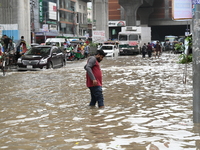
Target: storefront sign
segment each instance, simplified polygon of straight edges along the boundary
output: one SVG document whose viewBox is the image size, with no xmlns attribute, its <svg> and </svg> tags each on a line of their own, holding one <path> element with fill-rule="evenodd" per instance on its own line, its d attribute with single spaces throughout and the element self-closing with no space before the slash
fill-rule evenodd
<svg viewBox="0 0 200 150">
<path fill-rule="evenodd" d="M 57 30 L 57 25 L 51 25 L 53 24 L 49 25 L 49 30 Z"/>
<path fill-rule="evenodd" d="M 126 26 L 126 22 L 124 21 L 109 21 L 108 23 L 109 27 L 115 27 L 120 26 L 121 27 L 122 26 Z"/>
<path fill-rule="evenodd" d="M 45 34 L 42 32 L 35 32 L 35 35 L 38 36 L 38 35 L 43 36 Z"/>
<path fill-rule="evenodd" d="M 94 43 L 105 43 L 103 42 L 107 40 L 104 39 L 106 39 L 105 36 L 105 31 L 102 30 L 102 31 L 97 30 L 99 31 L 93 30 L 93 34 L 92 38 Z"/>
<path fill-rule="evenodd" d="M 43 1 L 42 3 L 43 0 L 39 0 L 39 21 L 42 22 L 43 22 L 43 12 L 42 7 L 43 9 L 43 3 L 42 5 Z"/>
<path fill-rule="evenodd" d="M 48 32 L 49 31 L 48 26 L 48 24 L 43 24 L 43 29 L 42 27 L 43 31 L 44 32 Z"/>
</svg>

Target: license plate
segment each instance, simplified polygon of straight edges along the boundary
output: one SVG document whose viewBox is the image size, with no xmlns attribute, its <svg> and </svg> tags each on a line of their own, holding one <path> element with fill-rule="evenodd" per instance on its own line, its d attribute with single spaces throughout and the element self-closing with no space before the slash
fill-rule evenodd
<svg viewBox="0 0 200 150">
<path fill-rule="evenodd" d="M 30 65 L 27 66 L 28 69 L 32 69 L 34 67 Z"/>
</svg>

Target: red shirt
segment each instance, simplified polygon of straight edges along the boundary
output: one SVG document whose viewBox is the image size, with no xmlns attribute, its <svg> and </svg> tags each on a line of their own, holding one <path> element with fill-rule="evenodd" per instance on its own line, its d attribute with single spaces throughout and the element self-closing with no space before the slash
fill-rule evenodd
<svg viewBox="0 0 200 150">
<path fill-rule="evenodd" d="M 102 72 L 100 68 L 99 61 L 98 63 L 97 59 L 95 65 L 91 68 L 92 70 L 92 72 L 94 76 L 97 81 L 97 86 L 102 86 Z M 86 73 L 86 83 L 87 87 L 93 87 L 93 85 L 94 87 L 93 82 L 90 78 L 87 72 Z"/>
</svg>

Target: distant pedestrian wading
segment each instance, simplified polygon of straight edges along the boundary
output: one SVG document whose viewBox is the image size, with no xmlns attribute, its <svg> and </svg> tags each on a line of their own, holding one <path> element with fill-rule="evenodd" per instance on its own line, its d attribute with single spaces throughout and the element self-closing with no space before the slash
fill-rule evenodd
<svg viewBox="0 0 200 150">
<path fill-rule="evenodd" d="M 157 55 L 158 59 L 159 58 L 161 54 L 161 46 L 159 42 L 158 40 L 155 46 L 155 59 Z"/>
<path fill-rule="evenodd" d="M 144 59 L 147 52 L 147 46 L 145 42 L 144 45 L 142 47 L 142 56 Z"/>
<path fill-rule="evenodd" d="M 104 108 L 104 99 L 102 91 L 102 71 L 101 71 L 99 63 L 101 62 L 106 55 L 108 53 L 104 53 L 104 51 L 102 50 L 98 50 L 95 56 L 90 56 L 87 61 L 87 63 L 84 67 L 84 68 L 86 71 L 86 84 L 89 89 L 90 89 L 91 99 L 89 106 L 93 106 L 94 107 L 98 102 L 98 107 L 100 108 Z"/>
</svg>

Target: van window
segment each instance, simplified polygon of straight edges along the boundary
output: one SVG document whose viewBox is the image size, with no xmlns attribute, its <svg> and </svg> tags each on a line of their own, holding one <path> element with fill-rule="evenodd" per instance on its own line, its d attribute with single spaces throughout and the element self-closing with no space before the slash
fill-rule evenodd
<svg viewBox="0 0 200 150">
<path fill-rule="evenodd" d="M 130 35 L 129 36 L 129 40 L 138 40 L 138 35 L 132 34 Z"/>
<path fill-rule="evenodd" d="M 122 41 L 127 41 L 127 35 L 119 35 L 119 40 Z"/>
</svg>

